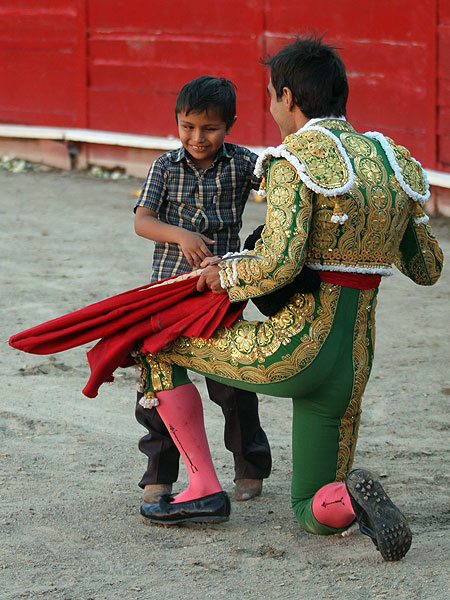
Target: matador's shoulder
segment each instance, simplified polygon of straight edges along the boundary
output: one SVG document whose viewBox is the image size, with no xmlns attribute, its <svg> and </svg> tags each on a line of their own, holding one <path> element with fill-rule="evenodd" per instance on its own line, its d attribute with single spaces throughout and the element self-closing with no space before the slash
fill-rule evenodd
<svg viewBox="0 0 450 600">
<path fill-rule="evenodd" d="M 378 132 L 370 131 L 363 134 L 366 136 L 376 140 L 380 143 L 393 170 L 396 178 L 407 195 L 421 204 L 427 201 L 430 195 L 429 186 L 426 174 L 421 165 L 417 160 L 412 157 L 408 149 L 395 143 L 392 139 Z"/>
<path fill-rule="evenodd" d="M 289 161 L 295 168 L 300 178 L 307 187 L 317 193 L 332 196 L 344 194 L 350 190 L 354 183 L 354 174 L 349 157 L 338 137 L 324 127 L 313 126 L 286 137 L 280 146 L 267 148 L 258 159 L 255 169 L 255 174 L 261 177 L 265 175 L 273 158 L 283 158 Z"/>
</svg>

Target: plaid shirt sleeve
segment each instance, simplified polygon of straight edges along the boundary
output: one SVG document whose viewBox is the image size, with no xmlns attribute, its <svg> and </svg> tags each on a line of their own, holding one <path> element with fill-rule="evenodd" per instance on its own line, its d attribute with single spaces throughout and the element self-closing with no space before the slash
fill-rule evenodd
<svg viewBox="0 0 450 600">
<path fill-rule="evenodd" d="M 163 157 L 158 157 L 153 163 L 150 168 L 146 179 L 141 191 L 141 193 L 134 210 L 140 206 L 159 212 L 161 206 L 167 194 L 166 176 L 166 166 Z"/>
<path fill-rule="evenodd" d="M 250 184 L 250 189 L 258 190 L 260 186 L 261 178 L 256 176 L 254 173 L 256 162 L 258 157 L 257 154 L 246 148 L 242 148 L 243 152 L 243 159 L 247 166 L 248 172 L 248 177 Z"/>
</svg>

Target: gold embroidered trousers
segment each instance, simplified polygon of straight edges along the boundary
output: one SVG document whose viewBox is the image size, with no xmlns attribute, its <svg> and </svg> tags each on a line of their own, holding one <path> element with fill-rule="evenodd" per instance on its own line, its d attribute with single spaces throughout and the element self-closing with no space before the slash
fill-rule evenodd
<svg viewBox="0 0 450 600">
<path fill-rule="evenodd" d="M 319 290 L 312 294 L 294 295 L 289 303 L 274 316 L 263 322 L 251 321 L 239 321 L 231 327 L 218 330 L 211 339 L 181 337 L 156 355 L 138 353 L 137 359 L 145 392 L 149 397 L 155 392 L 188 382 L 187 369 L 236 387 L 279 397 L 291 397 L 293 401 L 292 451 L 293 455 L 292 505 L 297 518 L 304 528 L 313 533 L 325 534 L 336 533 L 334 529 L 318 523 L 312 514 L 311 503 L 315 492 L 323 485 L 332 481 L 343 481 L 352 464 L 356 444 L 361 408 L 361 400 L 371 369 L 374 344 L 374 318 L 377 290 L 358 290 L 323 282 Z"/>
</svg>

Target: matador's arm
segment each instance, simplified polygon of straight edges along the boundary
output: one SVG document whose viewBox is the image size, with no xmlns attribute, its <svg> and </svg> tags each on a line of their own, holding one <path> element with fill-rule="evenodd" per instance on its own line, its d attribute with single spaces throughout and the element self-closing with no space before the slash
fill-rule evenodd
<svg viewBox="0 0 450 600">
<path fill-rule="evenodd" d="M 307 188 L 300 179 L 294 166 L 282 158 L 273 161 L 269 168 L 267 188 L 267 213 L 266 222 L 260 238 L 251 253 L 259 258 L 243 258 L 236 260 L 230 259 L 222 272 L 222 281 L 225 283 L 231 302 L 239 301 L 268 294 L 292 281 L 303 267 L 312 212 L 312 200 L 314 192 Z"/>
<path fill-rule="evenodd" d="M 399 255 L 395 262 L 400 271 L 416 283 L 420 285 L 433 285 L 439 279 L 443 265 L 443 253 L 429 225 L 416 216 L 416 218 L 411 217 L 409 221 L 399 247 Z"/>
<path fill-rule="evenodd" d="M 413 158 L 408 150 L 402 146 L 397 144 L 390 138 L 375 132 L 366 133 L 380 142 L 393 169 L 396 177 L 402 188 L 413 201 L 411 209 L 411 215 L 401 240 L 395 264 L 403 274 L 419 285 L 433 285 L 439 279 L 443 264 L 443 253 L 428 223 L 428 219 L 423 210 L 423 205 L 430 195 L 429 188 L 425 173 L 420 164 Z"/>
</svg>

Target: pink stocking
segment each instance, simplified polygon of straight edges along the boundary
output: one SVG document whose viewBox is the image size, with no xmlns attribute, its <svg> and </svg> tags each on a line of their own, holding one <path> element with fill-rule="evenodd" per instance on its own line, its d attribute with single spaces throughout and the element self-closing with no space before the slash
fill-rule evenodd
<svg viewBox="0 0 450 600">
<path fill-rule="evenodd" d="M 355 514 L 352 507 L 351 501 L 346 488 L 345 483 L 338 482 L 334 482 L 326 485 L 319 489 L 313 499 L 312 506 L 313 516 L 321 523 L 339 529 L 349 525 L 355 520 Z"/>
<path fill-rule="evenodd" d="M 156 394 L 160 403 L 157 410 L 169 432 L 182 457 L 188 472 L 189 480 L 188 488 L 175 497 L 174 503 L 184 502 L 218 492 L 223 491 L 216 474 L 212 460 L 204 426 L 203 411 L 201 398 L 196 388 L 192 383 L 187 383 L 170 390 L 165 390 Z"/>
</svg>

